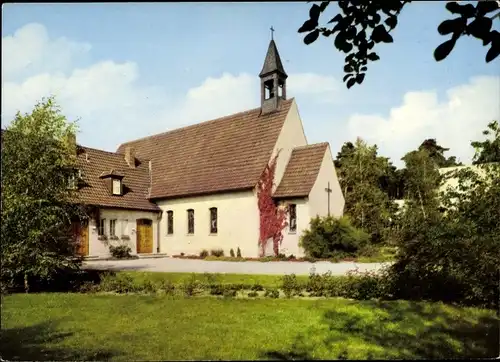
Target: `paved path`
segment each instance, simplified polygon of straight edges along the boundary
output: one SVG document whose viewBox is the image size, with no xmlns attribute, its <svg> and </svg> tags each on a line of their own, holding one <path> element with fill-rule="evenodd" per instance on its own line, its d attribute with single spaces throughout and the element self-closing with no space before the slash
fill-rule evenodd
<svg viewBox="0 0 500 362">
<path fill-rule="evenodd" d="M 84 262 L 84 268 L 91 269 L 114 270 L 130 270 L 160 272 L 226 273 L 247 274 L 262 274 L 283 275 L 287 274 L 308 275 L 314 266 L 315 272 L 320 274 L 329 271 L 334 275 L 343 275 L 357 267 L 360 272 L 367 271 L 376 271 L 388 263 L 364 263 L 344 262 L 340 263 L 318 262 L 314 263 L 304 262 L 259 262 L 255 261 L 237 262 L 211 261 L 180 259 L 167 257 L 163 258 L 139 259 L 118 261 L 114 260 L 100 261 L 88 261 Z"/>
</svg>

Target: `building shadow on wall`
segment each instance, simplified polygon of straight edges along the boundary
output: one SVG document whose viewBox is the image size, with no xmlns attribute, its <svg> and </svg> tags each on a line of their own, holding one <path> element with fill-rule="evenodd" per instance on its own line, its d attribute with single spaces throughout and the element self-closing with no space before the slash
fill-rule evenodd
<svg viewBox="0 0 500 362">
<path fill-rule="evenodd" d="M 40 323 L 26 327 L 9 328 L 7 329 L 2 328 L 0 335 L 0 354 L 3 360 L 14 361 L 37 361 L 88 360 L 100 361 L 107 360 L 119 355 L 117 351 L 101 350 L 93 350 L 64 347 L 55 347 L 54 344 L 62 343 L 66 339 L 72 336 L 74 333 L 63 333 L 57 330 L 58 322 L 54 321 Z"/>
<path fill-rule="evenodd" d="M 500 322 L 497 317 L 485 315 L 475 319 L 471 316 L 453 313 L 454 309 L 438 303 L 434 304 L 406 302 L 387 302 L 367 301 L 365 302 L 352 302 L 347 308 L 324 310 L 321 323 L 297 336 L 291 345 L 280 350 L 263 351 L 259 357 L 274 360 L 321 359 L 452 359 L 493 358 L 500 355 L 499 337 Z"/>
</svg>

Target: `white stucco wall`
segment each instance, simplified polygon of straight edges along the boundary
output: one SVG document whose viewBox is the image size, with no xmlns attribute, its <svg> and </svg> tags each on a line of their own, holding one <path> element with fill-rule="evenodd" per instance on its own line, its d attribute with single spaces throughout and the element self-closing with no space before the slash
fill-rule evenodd
<svg viewBox="0 0 500 362">
<path fill-rule="evenodd" d="M 160 250 L 170 255 L 177 255 L 182 252 L 188 255 L 199 255 L 200 251 L 204 249 L 209 250 L 219 248 L 224 249 L 224 255 L 229 256 L 231 247 L 235 252 L 239 246 L 244 257 L 257 257 L 259 250 L 258 246 L 259 228 L 259 214 L 256 194 L 251 191 L 239 192 L 225 193 L 202 196 L 159 201 L 157 203 L 163 211 L 163 217 L 160 224 Z M 217 208 L 218 230 L 216 235 L 210 235 L 210 210 L 213 206 Z M 188 226 L 187 209 L 194 209 L 194 234 L 187 234 Z M 174 230 L 173 235 L 167 235 L 167 210 L 173 210 L 173 220 Z"/>
<path fill-rule="evenodd" d="M 328 216 L 328 196 L 326 190 L 329 181 L 332 192 L 330 194 L 330 212 L 332 216 L 338 217 L 342 216 L 345 202 L 337 176 L 331 153 L 330 147 L 328 146 L 323 158 L 323 160 L 316 180 L 309 195 L 309 210 L 311 218 L 317 215 L 322 216 Z"/>
<path fill-rule="evenodd" d="M 92 219 L 89 223 L 89 256 L 107 257 L 110 255 L 109 250 L 109 244 L 114 245 L 120 245 L 127 244 L 131 249 L 133 255 L 137 254 L 136 240 L 136 223 L 137 219 L 148 219 L 152 220 L 153 234 L 153 253 L 157 253 L 158 239 L 158 213 L 143 211 L 139 211 L 115 209 L 101 209 L 100 214 L 100 218 L 106 219 L 105 226 L 105 233 L 108 237 L 108 241 L 98 240 L 98 232 L 96 220 Z M 109 220 L 116 219 L 116 235 L 120 237 L 124 233 L 130 237 L 130 240 L 109 240 Z M 160 248 L 162 254 L 163 252 Z"/>
<path fill-rule="evenodd" d="M 307 145 L 307 142 L 295 99 L 291 105 L 288 113 L 284 122 L 283 127 L 278 138 L 272 154 L 272 158 L 280 151 L 277 161 L 275 173 L 273 192 L 279 184 L 283 176 L 290 157 L 292 150 L 296 147 Z"/>
<path fill-rule="evenodd" d="M 297 257 L 302 257 L 305 255 L 303 249 L 299 247 L 300 236 L 302 235 L 303 231 L 309 227 L 310 218 L 308 200 L 304 198 L 302 199 L 291 199 L 286 201 L 282 201 L 280 204 L 296 204 L 296 217 L 297 227 L 295 232 L 290 232 L 288 225 L 283 231 L 283 239 L 282 243 L 280 247 L 280 252 L 288 256 L 292 254 Z M 290 222 L 288 214 L 288 223 Z"/>
</svg>

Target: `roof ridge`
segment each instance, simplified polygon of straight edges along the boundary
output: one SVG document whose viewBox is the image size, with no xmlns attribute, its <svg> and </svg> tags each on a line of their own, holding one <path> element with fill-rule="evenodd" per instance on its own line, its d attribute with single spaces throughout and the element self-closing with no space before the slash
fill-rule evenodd
<svg viewBox="0 0 500 362">
<path fill-rule="evenodd" d="M 248 113 L 256 112 L 262 108 L 260 105 L 259 107 L 253 108 L 249 110 L 237 112 L 217 118 L 212 119 L 193 124 L 185 126 L 168 131 L 158 133 L 129 141 L 123 143 L 118 146 L 118 150 L 123 146 L 133 143 L 150 139 L 155 137 L 164 136 L 164 135 L 200 126 L 201 125 L 205 125 L 209 123 L 223 120 L 228 118 L 242 115 Z M 287 99 L 283 102 L 292 103 L 294 97 Z"/>
<path fill-rule="evenodd" d="M 108 151 L 91 147 L 79 145 L 78 146 L 84 149 L 86 149 L 103 153 L 108 154 L 115 155 L 113 156 L 118 156 L 121 158 L 123 158 L 125 156 L 121 153 Z M 149 159 L 143 158 L 139 158 L 136 156 L 135 156 L 138 160 L 143 162 L 150 161 Z"/>
<path fill-rule="evenodd" d="M 298 149 L 312 148 L 315 147 L 325 146 L 329 145 L 329 142 L 320 142 L 318 143 L 311 144 L 300 146 L 296 146 L 298 147 L 293 148 L 293 150 Z"/>
<path fill-rule="evenodd" d="M 91 147 L 85 146 L 78 144 L 78 146 L 84 149 L 93 150 L 91 151 L 96 151 L 104 153 L 111 154 L 118 156 L 122 156 L 121 154 L 114 152 L 104 150 Z"/>
</svg>

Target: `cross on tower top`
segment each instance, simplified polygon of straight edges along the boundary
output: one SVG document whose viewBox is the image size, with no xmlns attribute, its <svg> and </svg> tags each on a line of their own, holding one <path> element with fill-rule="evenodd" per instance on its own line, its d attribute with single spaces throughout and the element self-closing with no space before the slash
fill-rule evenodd
<svg viewBox="0 0 500 362">
<path fill-rule="evenodd" d="M 273 26 L 270 27 L 271 33 L 271 40 L 273 40 L 273 34 L 275 30 L 273 27 Z"/>
</svg>

